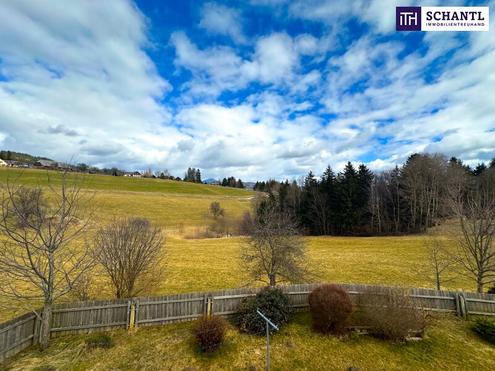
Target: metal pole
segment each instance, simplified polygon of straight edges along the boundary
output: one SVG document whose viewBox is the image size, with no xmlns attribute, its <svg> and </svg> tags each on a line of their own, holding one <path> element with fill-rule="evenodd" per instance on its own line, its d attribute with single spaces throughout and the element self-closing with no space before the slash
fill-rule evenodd
<svg viewBox="0 0 495 371">
<path fill-rule="evenodd" d="M 269 324 L 270 323 L 266 322 L 266 330 L 267 342 L 266 347 L 267 345 L 266 365 L 266 370 L 269 371 L 270 369 L 270 348 L 269 331 Z"/>
<path fill-rule="evenodd" d="M 267 348 L 266 361 L 266 370 L 269 371 L 270 369 L 270 340 L 269 336 L 270 326 L 274 329 L 278 331 L 280 329 L 274 323 L 270 321 L 270 319 L 265 316 L 259 309 L 257 309 L 257 313 L 265 320 L 266 326 L 266 338 L 267 336 L 266 344 Z"/>
</svg>

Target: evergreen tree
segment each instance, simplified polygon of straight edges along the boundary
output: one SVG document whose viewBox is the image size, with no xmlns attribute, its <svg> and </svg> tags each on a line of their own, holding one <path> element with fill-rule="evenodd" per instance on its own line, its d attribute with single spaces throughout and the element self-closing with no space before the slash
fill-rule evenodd
<svg viewBox="0 0 495 371">
<path fill-rule="evenodd" d="M 479 163 L 472 172 L 474 176 L 478 176 L 482 174 L 487 168 L 487 166 L 483 163 Z"/>
</svg>

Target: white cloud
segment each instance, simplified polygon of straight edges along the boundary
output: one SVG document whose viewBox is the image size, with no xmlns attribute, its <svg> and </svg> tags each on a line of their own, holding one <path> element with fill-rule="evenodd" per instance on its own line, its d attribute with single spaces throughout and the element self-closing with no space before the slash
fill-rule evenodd
<svg viewBox="0 0 495 371">
<path fill-rule="evenodd" d="M 213 3 L 207 3 L 203 6 L 202 15 L 199 26 L 214 34 L 225 35 L 231 37 L 236 43 L 245 43 L 246 39 L 242 31 L 242 18 L 239 11 L 225 6 Z"/>
<path fill-rule="evenodd" d="M 297 70 L 299 65 L 300 51 L 308 54 L 310 45 L 302 46 L 313 41 L 305 34 L 305 41 L 298 40 L 297 46 L 290 36 L 285 33 L 274 33 L 259 38 L 255 43 L 254 52 L 250 58 L 241 58 L 234 49 L 223 46 L 215 46 L 200 50 L 187 36 L 184 32 L 179 31 L 172 34 L 170 41 L 175 48 L 176 54 L 175 63 L 178 68 L 185 68 L 193 73 L 194 78 L 183 87 L 191 94 L 202 96 L 215 96 L 226 90 L 236 91 L 244 88 L 253 82 L 286 86 L 294 83 L 297 90 L 302 90 L 312 83 L 315 77 L 315 72 L 308 76 L 299 75 Z"/>
<path fill-rule="evenodd" d="M 183 135 L 168 125 L 172 115 L 156 101 L 171 88 L 169 83 L 157 74 L 153 63 L 143 49 L 147 44 L 144 16 L 128 1 L 98 2 L 77 2 L 68 7 L 60 2 L 44 1 L 22 1 L 1 1 L 0 6 L 0 50 L 2 74 L 5 78 L 0 84 L 0 131 L 7 133 L 3 146 L 16 150 L 53 157 L 60 160 L 72 159 L 107 165 L 127 163 L 127 167 L 138 167 L 147 162 L 164 160 L 164 155 L 139 150 L 144 147 L 165 149 L 172 142 Z M 99 149 L 120 149 L 102 154 Z"/>
<path fill-rule="evenodd" d="M 176 70 L 167 71 L 170 82 L 181 76 L 173 89 L 179 93 L 174 99 L 167 95 L 173 87 L 158 71 L 146 51 L 150 45 L 146 19 L 133 4 L 127 1 L 97 2 L 76 2 L 69 7 L 56 1 L 0 1 L 0 141 L 2 147 L 64 160 L 73 159 L 106 166 L 117 165 L 130 169 L 167 168 L 178 176 L 189 166 L 199 166 L 207 177 L 237 176 L 247 180 L 294 177 L 312 170 L 319 174 L 328 163 L 338 170 L 347 162 L 372 157 L 368 165 L 377 170 L 389 168 L 402 161 L 411 153 L 424 150 L 455 155 L 471 163 L 495 157 L 495 98 L 490 92 L 495 88 L 495 42 L 490 33 L 474 33 L 461 37 L 454 33 L 432 33 L 424 35 L 421 49 L 408 51 L 404 39 L 390 35 L 391 21 L 387 15 L 392 2 L 312 2 L 256 1 L 259 5 L 274 6 L 283 26 L 285 10 L 291 17 L 325 23 L 321 34 L 291 34 L 278 27 L 248 39 L 244 36 L 240 11 L 210 2 L 202 8 L 200 27 L 212 34 L 228 36 L 242 46 L 199 43 L 182 29 L 171 34 L 167 58 L 173 58 Z M 372 26 L 368 33 L 347 43 L 335 29 L 353 16 Z"/>
</svg>

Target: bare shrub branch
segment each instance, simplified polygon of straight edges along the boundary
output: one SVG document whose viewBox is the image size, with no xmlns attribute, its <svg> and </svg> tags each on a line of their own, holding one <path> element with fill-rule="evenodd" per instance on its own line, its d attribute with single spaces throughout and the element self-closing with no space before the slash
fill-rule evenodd
<svg viewBox="0 0 495 371">
<path fill-rule="evenodd" d="M 115 291 L 116 298 L 132 297 L 142 291 L 148 282 L 156 272 L 156 268 L 160 266 L 163 255 L 164 238 L 160 229 L 152 225 L 146 218 L 129 218 L 125 219 L 115 220 L 107 226 L 100 228 L 97 232 L 94 240 L 95 250 L 95 259 L 99 262 L 110 279 Z"/>
</svg>

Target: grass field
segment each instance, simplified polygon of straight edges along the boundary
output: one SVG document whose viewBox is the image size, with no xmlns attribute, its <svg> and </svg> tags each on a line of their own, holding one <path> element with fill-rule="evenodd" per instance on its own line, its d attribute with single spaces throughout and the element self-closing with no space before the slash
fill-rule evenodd
<svg viewBox="0 0 495 371">
<path fill-rule="evenodd" d="M 230 216 L 237 217 L 249 209 L 254 193 L 243 190 L 178 182 L 92 175 L 85 177 L 83 187 L 88 194 L 92 194 L 96 212 L 92 227 L 100 226 L 115 216 L 145 216 L 165 230 L 166 235 L 164 264 L 161 268 L 161 277 L 157 285 L 148 287 L 141 295 L 154 295 L 223 289 L 256 284 L 250 281 L 240 262 L 240 247 L 246 240 L 241 237 L 206 239 L 183 239 L 188 231 L 205 225 L 207 211 L 211 202 L 218 200 Z M 298 315 L 295 322 L 274 337 L 273 356 L 273 369 L 281 370 L 306 369 L 334 369 L 345 370 L 352 365 L 363 370 L 396 369 L 424 370 L 433 368 L 446 369 L 493 369 L 495 365 L 495 350 L 472 335 L 468 328 L 469 324 L 451 317 L 435 320 L 426 341 L 401 346 L 365 337 L 345 341 L 313 334 L 310 330 L 308 315 Z M 151 369 L 262 369 L 264 360 L 264 339 L 240 334 L 233 328 L 229 330 L 227 345 L 214 357 L 197 354 L 191 341 L 190 324 L 174 324 L 161 327 L 142 329 L 131 335 L 119 330 L 113 333 L 117 346 L 107 351 L 97 350 L 89 352 L 84 349 L 84 337 L 73 336 L 56 339 L 46 354 L 41 354 L 35 350 L 26 351 L 14 358 L 7 366 L 12 369 L 32 369 L 41 365 L 51 365 L 61 370 Z M 424 247 L 425 236 L 414 235 L 398 237 L 306 237 L 307 252 L 316 276 L 312 280 L 334 282 L 384 284 L 417 287 L 433 287 L 433 281 L 427 274 L 428 261 Z M 0 169 L 0 183 L 9 181 L 31 186 L 46 185 L 47 173 L 43 171 L 23 171 L 19 178 L 19 171 Z M 32 302 L 23 307 L 0 296 L 0 322 L 37 305 Z M 105 298 L 113 296 L 110 287 L 104 278 L 95 274 L 92 292 L 94 298 Z M 449 288 L 474 290 L 473 282 L 457 276 L 445 286 Z M 60 174 L 49 173 L 54 185 L 60 182 Z M 85 238 L 91 240 L 91 230 Z"/>
<path fill-rule="evenodd" d="M 253 192 L 242 189 L 199 184 L 167 180 L 146 178 L 116 177 L 104 175 L 72 173 L 71 176 L 82 181 L 83 188 L 102 191 L 113 191 L 152 192 L 193 195 L 210 196 L 243 196 L 252 195 Z M 54 185 L 60 184 L 62 176 L 60 172 L 31 169 L 20 169 L 0 167 L 0 183 L 5 183 L 8 181 L 29 186 L 46 185 L 48 176 Z"/>
<path fill-rule="evenodd" d="M 361 370 L 495 370 L 495 347 L 481 340 L 470 331 L 470 322 L 459 320 L 452 316 L 438 316 L 433 320 L 424 340 L 401 345 L 364 336 L 343 339 L 316 334 L 310 330 L 310 319 L 308 314 L 298 314 L 293 322 L 272 337 L 271 348 L 272 370 L 347 370 L 351 367 L 357 367 Z M 98 349 L 90 351 L 85 349 L 84 336 L 71 336 L 55 339 L 46 353 L 32 350 L 21 353 L 4 366 L 8 370 L 42 370 L 41 366 L 50 366 L 59 370 L 263 370 L 265 359 L 265 338 L 242 334 L 232 327 L 228 331 L 225 345 L 214 355 L 204 355 L 197 352 L 191 334 L 191 323 L 180 323 L 160 327 L 142 328 L 131 335 L 122 330 L 111 333 L 116 345 L 108 350 Z"/>
<path fill-rule="evenodd" d="M 180 237 L 189 230 L 205 225 L 207 209 L 212 201 L 219 201 L 231 216 L 238 217 L 249 208 L 254 193 L 249 191 L 179 182 L 94 175 L 88 175 L 84 183 L 89 192 L 94 192 L 94 204 L 97 212 L 93 222 L 96 227 L 116 216 L 130 215 L 147 217 L 165 229 L 167 236 L 165 245 L 166 257 L 159 284 L 142 293 L 148 295 L 214 290 L 252 284 L 240 264 L 240 247 L 244 240 L 240 237 L 213 239 L 185 239 Z M 317 276 L 314 280 L 355 283 L 370 283 L 433 288 L 433 281 L 426 272 L 428 263 L 424 250 L 424 237 L 419 235 L 398 237 L 307 237 L 308 254 L 312 261 L 312 266 Z M 13 179 L 25 185 L 46 184 L 47 175 L 46 171 L 26 170 L 18 178 L 19 170 L 0 169 L 0 182 Z M 26 309 L 1 297 L 0 303 L 5 309 L 0 312 L 0 322 Z M 96 278 L 93 290 L 94 298 L 104 298 L 112 295 L 108 285 L 103 278 Z M 458 277 L 445 286 L 449 288 L 473 290 L 474 284 L 462 277 Z M 56 182 L 60 180 L 60 174 L 51 172 L 50 177 Z M 85 237 L 90 240 L 91 232 Z"/>
<path fill-rule="evenodd" d="M 215 186 L 156 179 L 104 176 L 106 175 L 71 174 L 86 192 L 88 197 L 92 197 L 96 216 L 94 224 L 99 225 L 117 216 L 139 216 L 148 218 L 171 234 L 181 234 L 191 228 L 204 225 L 209 205 L 214 201 L 219 201 L 229 216 L 236 218 L 241 216 L 243 212 L 249 209 L 254 192 L 242 189 Z M 59 185 L 61 181 L 61 174 L 57 172 L 27 169 L 23 170 L 0 167 L 0 184 L 12 183 L 28 186 L 47 186 L 49 176 L 50 184 Z"/>
</svg>

